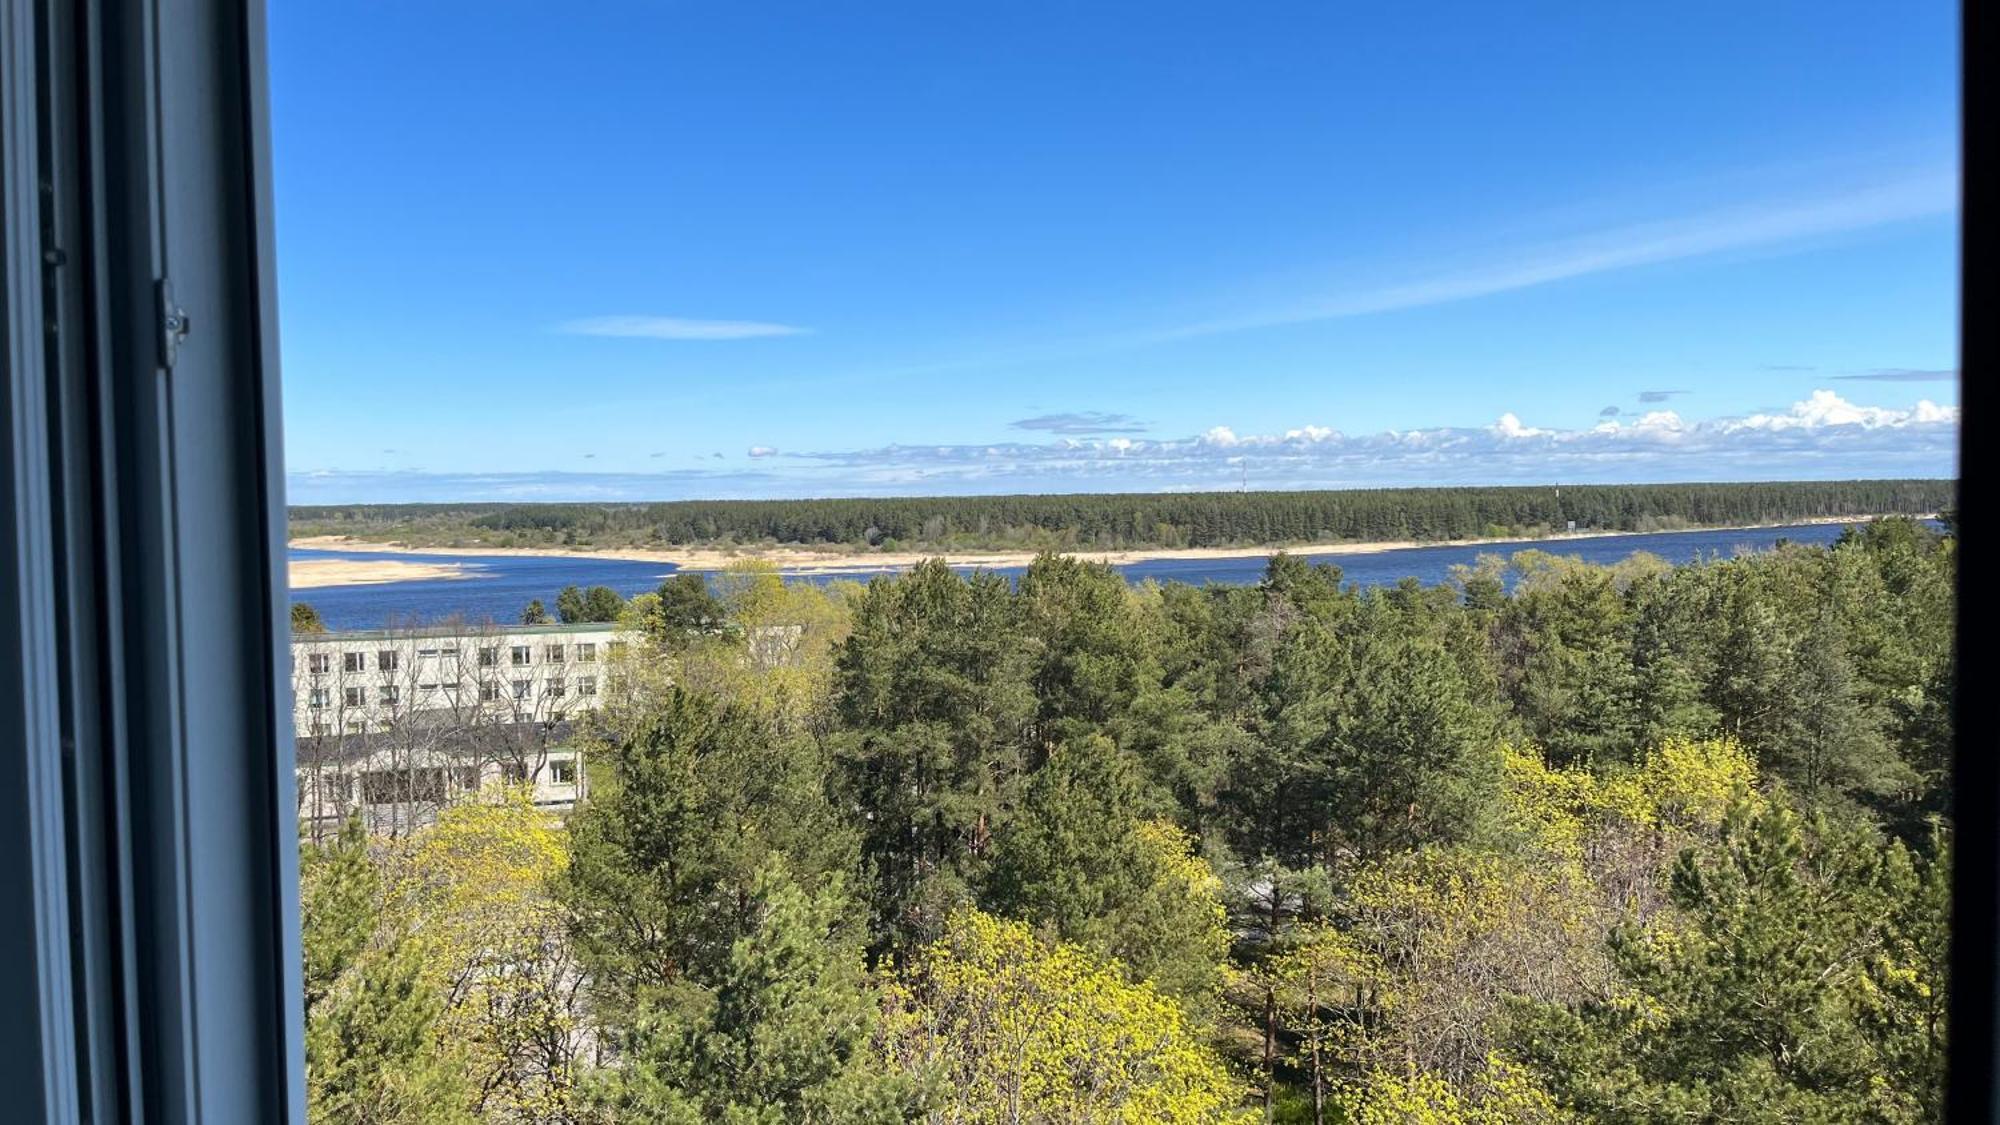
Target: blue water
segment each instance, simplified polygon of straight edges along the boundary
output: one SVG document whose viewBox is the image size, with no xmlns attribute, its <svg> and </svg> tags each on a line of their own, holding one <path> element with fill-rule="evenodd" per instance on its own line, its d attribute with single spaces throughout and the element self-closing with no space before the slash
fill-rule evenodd
<svg viewBox="0 0 2000 1125">
<path fill-rule="evenodd" d="M 364 552 L 292 548 L 289 553 L 291 560 L 402 561 L 461 565 L 467 577 L 418 580 L 366 585 L 318 587 L 293 591 L 293 600 L 311 603 L 329 629 L 344 630 L 430 623 L 456 617 L 473 624 L 517 622 L 528 601 L 540 599 L 553 616 L 556 595 L 564 586 L 609 586 L 625 597 L 655 589 L 676 567 L 667 563 L 591 558 Z"/>
<path fill-rule="evenodd" d="M 552 613 L 556 594 L 565 586 L 607 585 L 624 597 L 653 589 L 677 568 L 672 564 L 583 557 L 481 556 L 292 549 L 291 559 L 397 560 L 461 564 L 470 577 L 308 589 L 295 592 L 294 600 L 311 603 L 331 630 L 347 630 L 432 622 L 456 617 L 472 623 L 517 621 L 527 602 L 539 598 Z M 1346 580 L 1366 586 L 1390 585 L 1410 576 L 1427 585 L 1445 581 L 1453 565 L 1474 562 L 1478 556 L 1538 549 L 1595 563 L 1613 563 L 1643 550 L 1675 563 L 1769 549 L 1781 539 L 1812 546 L 1833 543 L 1846 525 L 1821 524 L 1750 530 L 1697 531 L 1485 545 L 1406 548 L 1360 553 L 1303 557 L 1339 565 Z M 1135 563 L 1119 568 L 1130 581 L 1249 584 L 1263 576 L 1265 557 L 1226 559 L 1166 559 Z M 805 580 L 824 583 L 840 577 L 866 579 L 868 574 L 812 575 Z M 997 573 L 1016 578 L 1025 568 L 997 568 Z"/>
</svg>

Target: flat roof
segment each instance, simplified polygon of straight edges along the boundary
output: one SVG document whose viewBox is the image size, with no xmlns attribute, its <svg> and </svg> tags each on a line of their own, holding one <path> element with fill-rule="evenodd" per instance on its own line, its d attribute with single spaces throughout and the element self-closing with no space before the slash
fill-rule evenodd
<svg viewBox="0 0 2000 1125">
<path fill-rule="evenodd" d="M 635 631 L 618 623 L 594 622 L 588 623 L 533 625 L 486 625 L 480 624 L 446 625 L 309 633 L 292 632 L 291 639 L 294 643 L 324 643 L 361 640 L 404 640 L 428 638 L 476 638 L 529 635 L 568 635 L 625 631 Z"/>
</svg>

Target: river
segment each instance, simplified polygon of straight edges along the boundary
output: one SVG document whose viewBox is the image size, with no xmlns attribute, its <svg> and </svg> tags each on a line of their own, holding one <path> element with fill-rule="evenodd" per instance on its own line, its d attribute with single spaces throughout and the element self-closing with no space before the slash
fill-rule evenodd
<svg viewBox="0 0 2000 1125">
<path fill-rule="evenodd" d="M 291 559 L 397 560 L 460 564 L 468 577 L 426 579 L 366 585 L 318 587 L 294 592 L 294 600 L 311 603 L 331 630 L 347 630 L 413 624 L 457 617 L 473 622 L 515 622 L 529 600 L 540 599 L 552 612 L 556 594 L 565 586 L 607 585 L 624 597 L 652 589 L 677 568 L 672 564 L 576 556 L 478 556 L 292 549 Z M 1710 530 L 1562 539 L 1520 543 L 1406 548 L 1306 557 L 1338 564 L 1347 580 L 1369 586 L 1393 584 L 1408 576 L 1428 585 L 1445 580 L 1453 565 L 1473 562 L 1480 554 L 1539 549 L 1596 563 L 1612 563 L 1642 550 L 1676 563 L 1772 548 L 1781 539 L 1815 546 L 1833 542 L 1847 525 L 1817 524 L 1749 530 Z M 1155 559 L 1119 567 L 1130 581 L 1244 584 L 1256 582 L 1265 568 L 1265 557 L 1220 559 Z M 803 580 L 821 582 L 868 575 L 811 575 Z M 1023 568 L 998 568 L 998 572 L 1015 577 Z"/>
</svg>

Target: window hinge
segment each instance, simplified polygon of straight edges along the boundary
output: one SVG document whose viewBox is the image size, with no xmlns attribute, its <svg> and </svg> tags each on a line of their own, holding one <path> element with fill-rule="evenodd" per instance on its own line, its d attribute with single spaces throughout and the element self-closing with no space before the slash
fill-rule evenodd
<svg viewBox="0 0 2000 1125">
<path fill-rule="evenodd" d="M 174 301 L 170 279 L 162 278 L 156 281 L 156 298 L 161 344 L 160 365 L 169 369 L 175 366 L 181 341 L 185 339 L 190 330 L 190 320 L 185 310 Z"/>
</svg>

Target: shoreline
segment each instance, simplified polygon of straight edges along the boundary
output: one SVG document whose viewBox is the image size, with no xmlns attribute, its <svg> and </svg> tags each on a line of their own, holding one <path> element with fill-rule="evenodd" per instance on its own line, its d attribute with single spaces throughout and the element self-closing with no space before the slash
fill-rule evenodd
<svg viewBox="0 0 2000 1125">
<path fill-rule="evenodd" d="M 371 585 L 410 581 L 446 579 L 466 579 L 475 577 L 469 564 L 447 563 L 423 563 L 389 559 L 370 561 L 327 559 L 287 561 L 287 585 L 292 590 Z"/>
<path fill-rule="evenodd" d="M 1039 551 L 906 551 L 867 553 L 786 545 L 759 549 L 679 548 L 427 547 L 352 539 L 342 536 L 317 536 L 288 540 L 289 548 L 339 550 L 360 553 L 591 558 L 666 563 L 683 570 L 717 571 L 739 561 L 769 561 L 789 576 L 867 574 L 904 569 L 931 558 L 943 558 L 953 567 L 1001 568 L 1027 566 Z M 1209 548 L 1134 548 L 1119 550 L 1078 550 L 1061 552 L 1085 561 L 1122 565 L 1153 561 L 1202 560 L 1267 557 L 1282 551 L 1303 557 L 1360 554 L 1433 547 L 1494 546 L 1693 532 L 1742 531 L 1869 522 L 1880 515 L 1805 518 L 1774 523 L 1692 527 L 1659 532 L 1617 531 L 1582 531 L 1533 536 L 1422 541 L 1398 540 L 1317 544 L 1313 543 Z M 456 569 L 455 564 L 404 563 L 408 566 Z"/>
</svg>

